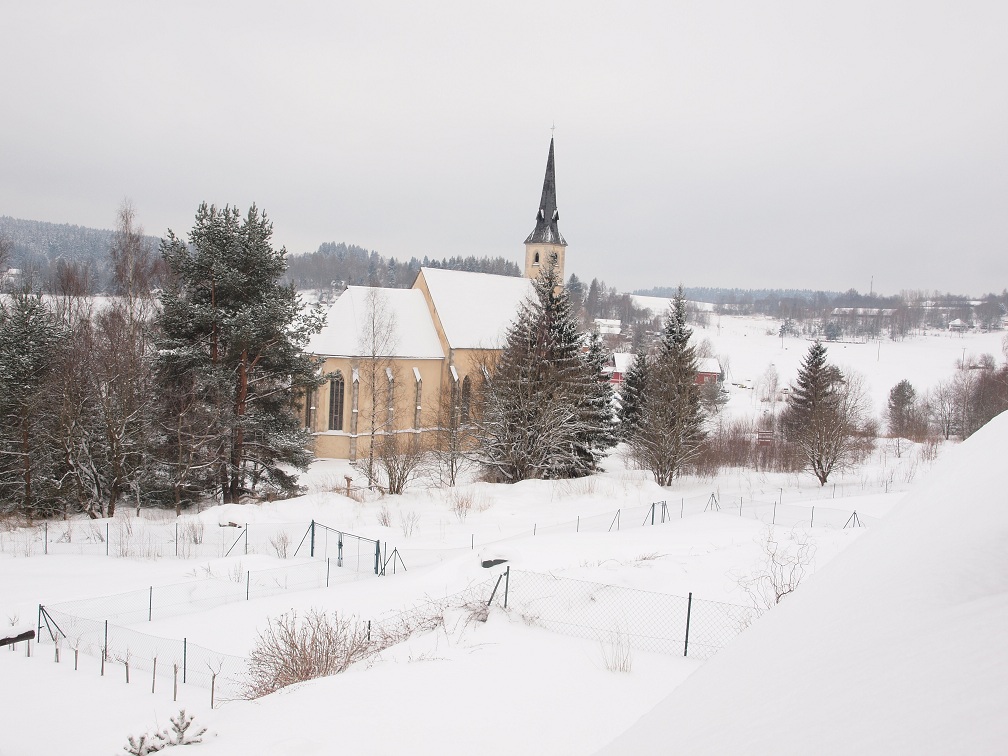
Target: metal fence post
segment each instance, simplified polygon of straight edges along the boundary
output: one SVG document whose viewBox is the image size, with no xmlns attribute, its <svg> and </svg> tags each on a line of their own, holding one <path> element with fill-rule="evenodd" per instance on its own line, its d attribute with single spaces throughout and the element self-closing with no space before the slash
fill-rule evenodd
<svg viewBox="0 0 1008 756">
<path fill-rule="evenodd" d="M 310 557 L 314 559 L 315 553 L 315 540 L 316 536 L 315 529 L 315 523 L 314 518 L 311 522 L 310 527 L 311 538 L 310 539 Z"/>
<path fill-rule="evenodd" d="M 380 560 L 380 542 L 376 540 L 375 545 L 375 550 L 374 573 L 379 576 Z"/>
<path fill-rule="evenodd" d="M 250 598 L 250 571 L 247 571 L 246 592 L 246 600 L 248 601 Z"/>
<path fill-rule="evenodd" d="M 510 567 L 511 566 L 507 566 L 505 574 L 505 581 L 504 604 L 504 608 L 506 609 L 508 605 L 509 579 Z"/>
<path fill-rule="evenodd" d="M 151 586 L 149 592 L 149 603 L 148 622 L 152 621 L 152 604 L 153 590 L 153 586 Z"/>
<path fill-rule="evenodd" d="M 326 561 L 326 586 L 328 589 L 329 585 L 330 565 L 330 560 L 327 556 Z"/>
<path fill-rule="evenodd" d="M 684 649 L 684 657 L 686 657 L 688 653 L 688 646 L 692 599 L 692 591 L 688 595 L 688 604 L 685 634 Z"/>
<path fill-rule="evenodd" d="M 187 638 L 183 637 L 183 683 L 186 684 L 187 660 Z"/>
</svg>

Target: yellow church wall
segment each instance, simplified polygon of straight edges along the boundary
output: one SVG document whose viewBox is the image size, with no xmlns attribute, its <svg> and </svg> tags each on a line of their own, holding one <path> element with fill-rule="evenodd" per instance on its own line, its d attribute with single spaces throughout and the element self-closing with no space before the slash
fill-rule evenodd
<svg viewBox="0 0 1008 756">
<path fill-rule="evenodd" d="M 344 380 L 342 430 L 329 430 L 330 382 L 326 381 L 316 390 L 311 424 L 314 440 L 314 454 L 322 458 L 351 458 L 366 454 L 370 440 L 372 402 L 369 377 L 371 366 L 366 358 L 330 357 L 324 361 L 323 373 L 341 372 Z M 388 432 L 411 431 L 416 429 L 416 384 L 414 368 L 419 372 L 421 380 L 420 418 L 419 429 L 423 431 L 435 425 L 442 385 L 442 359 L 391 358 L 378 360 L 375 364 L 379 403 L 375 425 L 381 433 Z M 392 370 L 394 387 L 392 421 L 388 423 L 386 367 Z M 358 369 L 357 410 L 356 435 L 353 431 L 353 368 Z"/>
</svg>

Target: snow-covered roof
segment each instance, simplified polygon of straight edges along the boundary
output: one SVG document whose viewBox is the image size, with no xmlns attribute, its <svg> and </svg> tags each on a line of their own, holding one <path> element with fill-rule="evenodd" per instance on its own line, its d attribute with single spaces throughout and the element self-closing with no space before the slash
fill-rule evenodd
<svg viewBox="0 0 1008 756">
<path fill-rule="evenodd" d="M 363 336 L 372 306 L 372 293 L 379 309 L 384 309 L 394 322 L 394 332 L 388 343 L 380 347 L 381 356 L 426 359 L 442 359 L 444 355 L 423 293 L 418 290 L 350 286 L 336 301 L 328 311 L 326 326 L 310 340 L 308 349 L 310 353 L 327 356 L 351 357 L 370 354 L 372 350 L 367 344 Z"/>
<path fill-rule="evenodd" d="M 454 349 L 477 348 L 500 348 L 508 326 L 515 317 L 523 300 L 532 293 L 532 282 L 525 278 L 431 268 L 424 267 L 421 271 L 450 347 Z"/>
<path fill-rule="evenodd" d="M 698 373 L 719 374 L 723 371 L 722 370 L 719 360 L 716 358 L 709 357 L 698 359 Z"/>
<path fill-rule="evenodd" d="M 614 369 L 617 373 L 626 374 L 634 362 L 636 355 L 632 353 L 618 353 L 613 353 Z"/>
</svg>

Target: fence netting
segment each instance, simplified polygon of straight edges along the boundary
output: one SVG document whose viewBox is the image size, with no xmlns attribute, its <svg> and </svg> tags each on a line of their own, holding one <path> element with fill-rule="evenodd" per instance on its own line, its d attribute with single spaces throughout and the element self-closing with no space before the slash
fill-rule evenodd
<svg viewBox="0 0 1008 756">
<path fill-rule="evenodd" d="M 507 584 L 499 586 L 494 598 L 494 604 L 503 605 L 506 597 L 508 610 L 517 612 L 529 622 L 560 633 L 605 642 L 617 637 L 636 649 L 663 654 L 708 658 L 742 632 L 759 614 L 750 607 L 609 585 L 520 570 L 508 570 Z"/>
</svg>

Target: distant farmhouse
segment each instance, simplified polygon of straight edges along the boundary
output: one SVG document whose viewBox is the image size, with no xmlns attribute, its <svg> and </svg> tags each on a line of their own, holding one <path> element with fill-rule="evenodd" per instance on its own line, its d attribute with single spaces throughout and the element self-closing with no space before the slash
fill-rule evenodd
<svg viewBox="0 0 1008 756">
<path fill-rule="evenodd" d="M 534 229 L 525 240 L 524 278 L 423 267 L 408 290 L 350 286 L 329 309 L 326 327 L 311 340 L 308 351 L 322 358 L 326 383 L 306 397 L 303 412 L 305 426 L 313 432 L 317 457 L 353 460 L 367 454 L 371 439 L 391 433 L 421 434 L 436 427 L 447 411 L 467 414 L 472 392 L 486 359 L 499 353 L 509 326 L 524 299 L 532 293 L 531 280 L 539 275 L 551 255 L 555 253 L 562 281 L 567 242 L 558 230 L 553 142 L 551 138 L 543 187 Z"/>
</svg>

